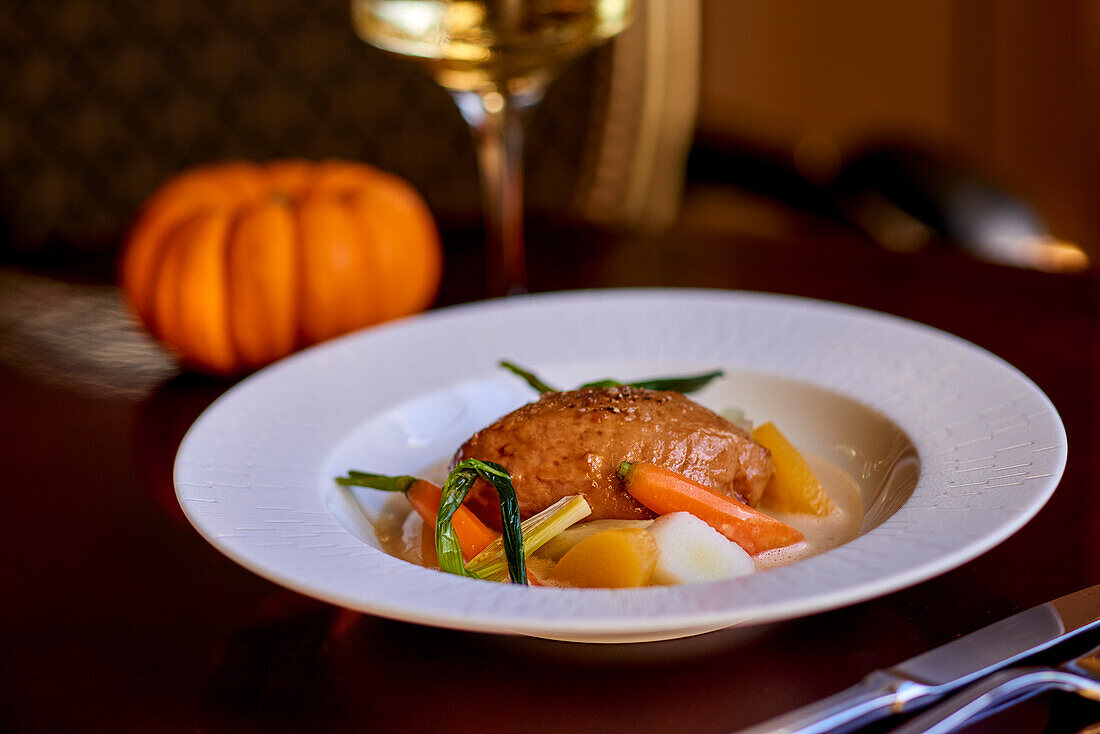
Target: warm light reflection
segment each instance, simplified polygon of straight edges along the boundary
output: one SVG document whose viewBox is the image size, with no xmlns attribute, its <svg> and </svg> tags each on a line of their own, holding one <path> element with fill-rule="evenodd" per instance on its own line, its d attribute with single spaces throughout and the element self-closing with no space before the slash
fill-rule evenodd
<svg viewBox="0 0 1100 734">
<path fill-rule="evenodd" d="M 444 8 L 437 4 L 420 2 L 415 0 L 394 0 L 385 4 L 379 4 L 373 12 L 377 15 L 379 19 L 402 29 L 409 37 L 418 37 L 426 35 L 435 27 L 439 26 L 444 13 Z M 359 10 L 359 6 L 353 5 L 353 12 Z"/>
<path fill-rule="evenodd" d="M 993 260 L 1052 273 L 1078 273 L 1087 270 L 1091 261 L 1085 251 L 1075 244 L 1045 235 L 1034 235 L 1030 236 L 1004 236 L 992 238 L 983 250 L 988 249 Z"/>
<path fill-rule="evenodd" d="M 1090 264 L 1089 258 L 1082 248 L 1074 244 L 1051 237 L 1038 238 L 1034 245 L 1036 262 L 1035 267 L 1043 271 L 1070 273 L 1086 271 Z"/>
</svg>

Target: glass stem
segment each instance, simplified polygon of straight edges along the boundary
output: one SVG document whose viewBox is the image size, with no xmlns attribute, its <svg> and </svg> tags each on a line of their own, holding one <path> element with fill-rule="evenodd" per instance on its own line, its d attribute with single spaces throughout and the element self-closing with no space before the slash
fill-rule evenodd
<svg viewBox="0 0 1100 734">
<path fill-rule="evenodd" d="M 540 88 L 525 90 L 523 94 L 511 94 L 502 90 L 466 91 L 451 90 L 451 94 L 472 131 L 479 168 L 485 219 L 487 255 L 487 290 L 490 297 L 510 295 L 527 292 L 527 283 L 523 223 L 523 154 L 524 142 L 523 119 L 525 112 L 541 100 L 544 91 Z"/>
</svg>

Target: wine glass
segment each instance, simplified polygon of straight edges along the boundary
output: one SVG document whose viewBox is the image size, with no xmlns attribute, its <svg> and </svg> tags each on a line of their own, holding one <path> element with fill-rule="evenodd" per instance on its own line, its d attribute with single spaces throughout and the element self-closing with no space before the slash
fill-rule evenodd
<svg viewBox="0 0 1100 734">
<path fill-rule="evenodd" d="M 633 8 L 632 0 L 352 0 L 352 18 L 357 35 L 377 48 L 420 62 L 451 95 L 473 134 L 480 173 L 487 237 L 487 287 L 490 297 L 525 292 L 527 283 L 523 231 L 523 121 L 526 113 L 542 100 L 547 85 L 564 63 L 619 33 L 631 22 Z"/>
</svg>

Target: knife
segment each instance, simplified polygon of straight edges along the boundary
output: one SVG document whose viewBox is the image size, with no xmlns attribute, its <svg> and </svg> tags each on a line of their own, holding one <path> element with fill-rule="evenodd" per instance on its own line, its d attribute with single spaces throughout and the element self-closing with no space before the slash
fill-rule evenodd
<svg viewBox="0 0 1100 734">
<path fill-rule="evenodd" d="M 859 683 L 839 693 L 789 713 L 743 730 L 737 734 L 816 734 L 849 732 L 893 714 L 909 713 L 925 708 L 941 698 L 983 677 L 1087 631 L 1100 627 L 1100 585 L 1095 585 L 1018 613 L 889 668 L 872 672 Z"/>
<path fill-rule="evenodd" d="M 1077 693 L 1093 700 L 1100 701 L 1100 646 L 1083 655 L 1054 667 L 1022 667 L 1003 670 L 977 682 L 892 731 L 891 734 L 947 734 L 966 724 L 970 724 L 1007 706 L 1016 704 L 1045 690 L 1058 690 Z"/>
</svg>

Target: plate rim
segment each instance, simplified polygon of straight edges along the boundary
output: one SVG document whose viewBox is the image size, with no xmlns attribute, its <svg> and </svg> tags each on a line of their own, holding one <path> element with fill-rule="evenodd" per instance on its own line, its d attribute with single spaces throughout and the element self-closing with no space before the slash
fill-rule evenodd
<svg viewBox="0 0 1100 734">
<path fill-rule="evenodd" d="M 474 302 L 442 308 L 339 337 L 298 352 L 242 380 L 216 399 L 193 423 L 180 445 L 173 472 L 177 496 L 186 516 L 203 538 L 236 563 L 269 580 L 319 599 L 373 614 L 427 625 L 483 632 L 577 639 L 577 635 L 601 637 L 663 639 L 728 627 L 783 620 L 853 604 L 896 591 L 947 572 L 987 552 L 1018 531 L 1037 514 L 1056 489 L 1067 460 L 1067 442 L 1063 423 L 1051 401 L 1029 377 L 1000 357 L 954 334 L 905 318 L 865 308 L 817 299 L 760 292 L 691 288 L 618 288 L 564 291 Z M 240 395 L 267 381 L 283 380 L 317 360 L 323 360 L 359 342 L 380 339 L 380 335 L 418 329 L 453 318 L 476 318 L 478 313 L 510 310 L 528 305 L 585 301 L 613 303 L 635 298 L 659 298 L 716 300 L 762 305 L 796 306 L 820 313 L 841 314 L 874 321 L 888 328 L 902 328 L 948 342 L 1014 376 L 1045 406 L 1058 442 L 1050 478 L 1022 510 L 990 532 L 949 552 L 877 582 L 800 599 L 739 608 L 736 620 L 729 610 L 693 611 L 680 621 L 648 617 L 590 616 L 557 619 L 551 630 L 543 619 L 509 618 L 507 625 L 494 615 L 476 616 L 464 611 L 458 620 L 452 615 L 409 610 L 407 604 L 389 604 L 377 600 L 365 605 L 358 595 L 334 593 L 331 588 L 288 575 L 244 553 L 211 530 L 182 489 L 192 483 L 187 463 L 196 439 Z M 568 595 L 597 600 L 626 593 L 620 590 L 540 589 L 494 585 L 501 599 L 519 594 Z M 470 579 L 432 578 L 428 584 L 443 593 L 466 589 Z M 414 576 L 447 576 L 386 556 L 391 561 L 408 566 Z M 694 631 L 679 634 L 687 620 Z M 816 559 L 808 559 L 796 565 L 810 564 Z M 918 436 L 910 436 L 919 449 Z M 925 457 L 920 455 L 923 475 Z M 853 543 L 873 534 L 873 530 Z"/>
</svg>

